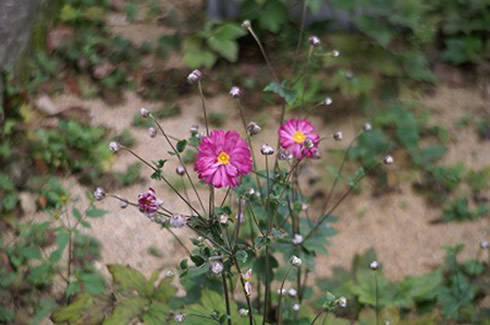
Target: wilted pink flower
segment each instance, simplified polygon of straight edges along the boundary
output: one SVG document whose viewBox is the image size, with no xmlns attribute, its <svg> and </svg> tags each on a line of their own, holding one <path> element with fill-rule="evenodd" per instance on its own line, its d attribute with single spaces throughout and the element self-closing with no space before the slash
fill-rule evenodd
<svg viewBox="0 0 490 325">
<path fill-rule="evenodd" d="M 147 192 L 138 195 L 138 199 L 139 207 L 140 211 L 150 217 L 153 217 L 156 213 L 159 208 L 163 203 L 164 202 L 156 198 L 156 194 L 153 188 L 149 188 Z"/>
<path fill-rule="evenodd" d="M 307 120 L 302 120 L 292 119 L 287 121 L 280 127 L 279 131 L 280 143 L 282 147 L 290 152 L 298 159 L 302 159 L 304 156 L 311 157 L 318 151 L 319 135 L 314 132 L 314 126 Z M 305 139 L 311 139 L 306 142 L 310 145 L 305 145 Z"/>
<path fill-rule="evenodd" d="M 240 137 L 238 133 L 231 131 L 216 130 L 211 132 L 210 137 L 204 137 L 198 148 L 198 153 L 196 157 L 195 169 L 198 173 L 200 179 L 204 180 L 207 184 L 211 184 L 215 187 L 219 188 L 228 186 L 235 187 L 238 183 L 238 175 L 246 175 L 251 171 L 252 167 L 251 153 L 246 141 Z"/>
</svg>

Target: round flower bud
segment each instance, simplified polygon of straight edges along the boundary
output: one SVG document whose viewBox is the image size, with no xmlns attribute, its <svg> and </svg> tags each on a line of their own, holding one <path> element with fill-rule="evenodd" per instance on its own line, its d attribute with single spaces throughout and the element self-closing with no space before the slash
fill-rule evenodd
<svg viewBox="0 0 490 325">
<path fill-rule="evenodd" d="M 302 244 L 303 240 L 303 236 L 299 234 L 295 234 L 293 238 L 292 242 L 294 245 L 298 245 Z"/>
<path fill-rule="evenodd" d="M 306 149 L 310 150 L 311 149 L 314 147 L 314 144 L 311 138 L 306 138 L 303 143 Z"/>
<path fill-rule="evenodd" d="M 116 152 L 119 151 L 120 147 L 120 144 L 118 143 L 119 142 L 111 141 L 108 146 L 110 151 L 112 152 Z"/>
<path fill-rule="evenodd" d="M 304 211 L 308 209 L 308 205 L 306 203 L 302 203 L 301 206 L 301 210 Z"/>
<path fill-rule="evenodd" d="M 394 163 L 394 159 L 393 158 L 391 155 L 387 155 L 383 160 L 383 163 L 386 165 L 390 165 Z"/>
<path fill-rule="evenodd" d="M 380 266 L 378 262 L 376 261 L 374 261 L 370 263 L 370 269 L 373 270 L 377 270 L 379 267 Z"/>
<path fill-rule="evenodd" d="M 293 155 L 288 150 L 281 148 L 280 148 L 277 156 L 278 160 L 287 161 L 289 161 L 293 159 Z"/>
<path fill-rule="evenodd" d="M 220 218 L 219 220 L 221 224 L 225 225 L 227 224 L 229 220 L 229 216 L 226 214 L 222 214 L 221 216 L 220 214 Z"/>
<path fill-rule="evenodd" d="M 296 312 L 300 310 L 300 304 L 296 303 L 295 303 L 292 307 L 295 312 L 296 310 Z"/>
<path fill-rule="evenodd" d="M 346 308 L 347 306 L 347 300 L 346 298 L 342 296 L 343 297 L 338 298 L 338 302 L 337 300 L 339 306 L 342 308 Z"/>
<path fill-rule="evenodd" d="M 244 20 L 241 25 L 242 28 L 246 30 L 250 29 L 251 28 L 251 24 L 250 20 Z"/>
<path fill-rule="evenodd" d="M 284 296 L 286 294 L 287 290 L 284 288 L 280 289 L 278 289 L 277 292 L 278 295 L 280 295 Z"/>
<path fill-rule="evenodd" d="M 149 110 L 143 107 L 140 110 L 140 112 L 141 116 L 145 118 L 149 116 L 150 113 Z"/>
<path fill-rule="evenodd" d="M 191 134 L 197 134 L 199 127 L 200 126 L 193 124 L 195 125 L 192 125 L 190 130 Z"/>
<path fill-rule="evenodd" d="M 218 261 L 214 261 L 216 262 L 211 263 L 211 272 L 217 275 L 221 274 L 221 273 L 224 269 L 224 264 Z"/>
<path fill-rule="evenodd" d="M 274 149 L 270 146 L 267 144 L 263 144 L 261 148 L 261 153 L 264 155 L 269 156 L 267 155 L 272 155 L 274 153 Z"/>
<path fill-rule="evenodd" d="M 336 132 L 333 136 L 334 140 L 339 141 L 341 141 L 343 138 L 343 133 L 340 131 Z"/>
<path fill-rule="evenodd" d="M 488 249 L 489 245 L 488 241 L 486 240 L 482 240 L 480 243 L 480 248 L 483 249 Z"/>
<path fill-rule="evenodd" d="M 298 257 L 294 255 L 293 255 L 290 261 L 292 265 L 297 267 L 301 266 L 302 262 L 302 260 Z"/>
<path fill-rule="evenodd" d="M 240 97 L 242 92 L 240 88 L 235 86 L 231 88 L 229 92 L 232 97 L 234 98 L 238 98 Z"/>
<path fill-rule="evenodd" d="M 293 288 L 290 288 L 288 291 L 288 295 L 291 297 L 295 297 L 297 294 L 297 290 Z"/>
<path fill-rule="evenodd" d="M 157 133 L 157 130 L 153 127 L 149 127 L 147 131 L 151 138 L 152 138 L 156 137 Z"/>
<path fill-rule="evenodd" d="M 372 125 L 368 122 L 366 122 L 363 126 L 363 130 L 367 132 L 371 131 L 372 129 Z"/>
<path fill-rule="evenodd" d="M 196 82 L 200 81 L 202 78 L 202 72 L 200 71 L 201 70 L 195 69 L 187 76 L 187 80 L 190 84 L 194 84 Z"/>
<path fill-rule="evenodd" d="M 181 165 L 180 165 L 176 167 L 176 172 L 179 176 L 183 176 L 185 173 L 185 167 Z"/>
<path fill-rule="evenodd" d="M 318 47 L 320 44 L 321 43 L 318 37 L 316 36 L 311 36 L 309 39 L 309 43 L 314 47 Z"/>
<path fill-rule="evenodd" d="M 128 201 L 126 200 L 120 200 L 119 203 L 119 207 L 122 209 L 124 209 L 128 207 Z"/>
<path fill-rule="evenodd" d="M 239 315 L 242 317 L 247 317 L 249 312 L 247 309 L 243 308 L 239 309 Z"/>
<path fill-rule="evenodd" d="M 182 313 L 177 313 L 174 318 L 174 320 L 178 323 L 183 323 L 185 319 L 185 315 Z"/>
<path fill-rule="evenodd" d="M 248 194 L 251 196 L 255 194 L 255 192 L 254 188 L 249 188 L 248 190 Z"/>
<path fill-rule="evenodd" d="M 103 200 L 105 198 L 106 194 L 105 190 L 103 188 L 99 187 L 97 187 L 93 194 L 96 200 L 99 201 Z"/>
<path fill-rule="evenodd" d="M 341 53 L 337 50 L 333 50 L 331 53 L 333 57 L 338 57 L 340 54 Z"/>
<path fill-rule="evenodd" d="M 249 134 L 250 135 L 252 136 L 257 134 L 261 132 L 261 128 L 257 123 L 252 121 L 247 126 L 247 130 Z"/>
<path fill-rule="evenodd" d="M 328 106 L 332 104 L 333 102 L 332 98 L 330 97 L 326 97 L 324 102 L 326 106 Z"/>
<path fill-rule="evenodd" d="M 177 215 L 172 215 L 169 220 L 170 227 L 175 228 L 181 228 L 185 226 L 187 219 L 186 217 L 182 215 L 176 214 Z"/>
</svg>

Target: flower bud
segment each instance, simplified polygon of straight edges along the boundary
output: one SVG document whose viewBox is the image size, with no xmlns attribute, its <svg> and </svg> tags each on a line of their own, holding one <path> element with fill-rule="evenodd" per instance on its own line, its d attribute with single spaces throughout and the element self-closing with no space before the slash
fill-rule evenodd
<svg viewBox="0 0 490 325">
<path fill-rule="evenodd" d="M 302 211 L 306 211 L 308 209 L 308 205 L 306 203 L 302 203 L 301 205 L 301 209 Z"/>
<path fill-rule="evenodd" d="M 244 286 L 246 295 L 249 296 L 252 294 L 252 288 L 251 284 L 247 281 Z"/>
<path fill-rule="evenodd" d="M 363 126 L 363 130 L 366 132 L 368 132 L 372 130 L 372 125 L 368 122 L 366 122 Z"/>
<path fill-rule="evenodd" d="M 239 309 L 239 315 L 242 317 L 247 317 L 249 313 L 250 312 L 246 309 L 244 308 L 240 308 L 242 309 Z"/>
<path fill-rule="evenodd" d="M 310 45 L 314 47 L 318 47 L 319 46 L 321 42 L 317 36 L 311 36 L 309 39 L 309 41 Z"/>
<path fill-rule="evenodd" d="M 249 134 L 250 135 L 252 136 L 257 134 L 261 132 L 261 128 L 257 123 L 252 121 L 247 126 L 247 130 Z"/>
<path fill-rule="evenodd" d="M 270 146 L 267 144 L 263 144 L 261 148 L 261 153 L 266 156 L 271 155 L 274 153 L 274 149 Z"/>
<path fill-rule="evenodd" d="M 480 248 L 483 249 L 488 249 L 489 245 L 488 241 L 486 240 L 482 240 L 480 243 Z"/>
<path fill-rule="evenodd" d="M 251 196 L 255 194 L 255 192 L 254 188 L 249 188 L 248 190 L 248 194 Z"/>
<path fill-rule="evenodd" d="M 386 165 L 390 165 L 394 163 L 394 159 L 393 158 L 391 155 L 387 155 L 383 160 L 383 163 Z"/>
<path fill-rule="evenodd" d="M 333 101 L 331 97 L 326 97 L 324 103 L 327 107 L 328 106 L 332 104 L 333 102 Z"/>
<path fill-rule="evenodd" d="M 244 20 L 241 25 L 242 28 L 246 30 L 250 29 L 251 28 L 251 24 L 250 20 Z"/>
<path fill-rule="evenodd" d="M 337 50 L 333 50 L 331 53 L 333 57 L 338 57 L 340 54 L 341 53 Z"/>
<path fill-rule="evenodd" d="M 124 209 L 128 207 L 128 201 L 124 199 L 122 200 L 120 200 L 119 203 L 119 207 L 122 209 Z"/>
<path fill-rule="evenodd" d="M 314 147 L 314 144 L 312 139 L 307 137 L 304 141 L 303 143 L 306 149 L 310 150 L 311 149 Z"/>
<path fill-rule="evenodd" d="M 339 306 L 342 308 L 346 308 L 347 306 L 347 300 L 346 298 L 342 296 L 343 297 L 338 298 L 338 302 L 337 300 Z"/>
<path fill-rule="evenodd" d="M 217 275 L 221 274 L 221 273 L 224 269 L 224 264 L 218 261 L 214 261 L 216 262 L 211 263 L 211 272 Z"/>
<path fill-rule="evenodd" d="M 219 220 L 221 224 L 225 225 L 227 224 L 229 220 L 229 216 L 226 214 L 222 214 L 221 216 L 220 214 L 220 218 Z"/>
<path fill-rule="evenodd" d="M 179 176 L 183 176 L 185 173 L 185 167 L 181 165 L 180 165 L 176 167 L 176 172 Z"/>
<path fill-rule="evenodd" d="M 195 125 L 192 125 L 190 130 L 191 134 L 197 134 L 199 127 L 200 126 L 193 124 Z"/>
<path fill-rule="evenodd" d="M 178 323 L 183 323 L 185 319 L 185 315 L 182 313 L 177 313 L 174 318 L 174 320 Z"/>
<path fill-rule="evenodd" d="M 119 142 L 111 141 L 108 146 L 110 151 L 112 152 L 116 152 L 119 151 L 120 147 L 120 144 L 118 143 Z"/>
<path fill-rule="evenodd" d="M 195 68 L 187 77 L 187 81 L 191 84 L 193 84 L 201 80 L 202 78 L 202 73 L 200 70 L 196 69 Z"/>
<path fill-rule="evenodd" d="M 287 150 L 282 148 L 280 148 L 277 156 L 278 160 L 287 161 L 289 161 L 293 159 L 293 155 Z"/>
<path fill-rule="evenodd" d="M 296 312 L 300 310 L 300 304 L 296 303 L 295 303 L 292 307 L 295 312 L 296 310 Z"/>
<path fill-rule="evenodd" d="M 172 215 L 169 220 L 170 227 L 175 228 L 181 228 L 185 226 L 187 219 L 186 217 L 182 215 L 176 214 L 177 215 Z"/>
<path fill-rule="evenodd" d="M 334 140 L 339 141 L 341 141 L 343 138 L 343 133 L 340 131 L 336 132 L 333 136 Z"/>
<path fill-rule="evenodd" d="M 298 257 L 294 255 L 293 255 L 290 261 L 292 265 L 297 267 L 301 266 L 302 262 L 302 260 Z"/>
<path fill-rule="evenodd" d="M 297 294 L 297 290 L 293 288 L 290 288 L 288 291 L 288 295 L 291 297 L 295 297 Z"/>
<path fill-rule="evenodd" d="M 278 289 L 277 292 L 278 295 L 280 295 L 284 296 L 287 292 L 288 291 L 284 288 L 280 289 Z"/>
<path fill-rule="evenodd" d="M 93 194 L 96 200 L 99 201 L 103 200 L 105 198 L 106 194 L 105 190 L 103 188 L 99 187 L 97 187 Z"/>
<path fill-rule="evenodd" d="M 373 270 L 373 271 L 378 269 L 380 265 L 379 264 L 377 261 L 374 261 L 370 263 L 370 269 Z"/>
<path fill-rule="evenodd" d="M 299 234 L 295 234 L 293 238 L 292 243 L 295 245 L 299 245 L 303 243 L 303 236 Z"/>
<path fill-rule="evenodd" d="M 149 114 L 149 110 L 143 107 L 140 110 L 140 112 L 141 116 L 145 118 L 149 116 L 150 112 Z"/>
<path fill-rule="evenodd" d="M 171 278 L 174 277 L 175 273 L 173 271 L 169 270 L 165 273 L 165 277 L 167 278 Z"/>
<path fill-rule="evenodd" d="M 244 273 L 243 278 L 246 280 L 250 280 L 252 276 L 252 272 L 253 272 L 252 268 L 249 268 L 245 274 Z"/>
<path fill-rule="evenodd" d="M 229 92 L 232 97 L 235 98 L 239 98 L 241 96 L 242 92 L 240 88 L 235 86 L 231 88 Z"/>
<path fill-rule="evenodd" d="M 313 152 L 311 158 L 314 159 L 321 159 L 320 151 L 315 151 L 317 152 Z"/>
<path fill-rule="evenodd" d="M 153 127 L 149 127 L 147 131 L 151 138 L 152 138 L 156 137 L 157 133 L 157 130 Z"/>
</svg>

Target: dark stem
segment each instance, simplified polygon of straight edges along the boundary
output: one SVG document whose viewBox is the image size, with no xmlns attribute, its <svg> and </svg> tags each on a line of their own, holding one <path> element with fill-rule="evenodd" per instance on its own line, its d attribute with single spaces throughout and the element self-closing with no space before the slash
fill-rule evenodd
<svg viewBox="0 0 490 325">
<path fill-rule="evenodd" d="M 315 317 L 312 321 L 310 325 L 314 325 L 315 323 L 323 313 L 328 312 L 326 311 L 328 310 L 324 309 L 320 311 Z"/>
<path fill-rule="evenodd" d="M 269 70 L 277 83 L 280 83 L 280 81 L 276 74 L 276 73 L 271 64 L 268 57 L 266 52 L 264 48 L 256 34 L 254 32 L 252 28 L 251 27 L 247 29 L 251 34 L 257 43 L 262 54 L 265 60 Z"/>
</svg>

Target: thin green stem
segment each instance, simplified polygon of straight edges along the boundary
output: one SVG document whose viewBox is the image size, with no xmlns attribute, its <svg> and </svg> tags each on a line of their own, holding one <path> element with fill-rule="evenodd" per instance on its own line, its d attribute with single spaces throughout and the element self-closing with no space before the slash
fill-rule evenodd
<svg viewBox="0 0 490 325">
<path fill-rule="evenodd" d="M 224 270 L 222 273 L 222 277 L 223 287 L 225 299 L 226 310 L 228 317 L 228 321 L 227 319 L 228 325 L 231 325 L 231 316 L 230 303 L 227 285 L 226 276 Z"/>
<path fill-rule="evenodd" d="M 278 304 L 277 308 L 276 313 L 277 324 L 280 325 L 282 322 L 281 315 L 282 317 L 281 308 L 281 303 L 283 294 L 283 290 L 285 282 L 289 274 L 293 267 L 293 265 L 290 265 L 281 283 L 281 285 L 279 291 Z"/>
<path fill-rule="evenodd" d="M 193 254 L 191 252 L 182 241 L 170 228 L 166 227 L 165 227 L 170 233 L 178 243 L 179 243 L 181 247 L 183 247 L 187 254 L 190 256 Z"/>
<path fill-rule="evenodd" d="M 270 245 L 266 244 L 265 251 L 265 293 L 263 321 L 262 324 L 264 325 L 268 316 L 269 307 L 270 301 L 270 279 L 269 281 L 270 276 L 269 272 L 270 256 L 269 246 Z M 267 181 L 266 184 L 267 188 L 266 211 L 267 220 L 266 225 L 266 235 L 268 239 L 272 228 L 272 218 L 269 213 L 270 209 L 270 181 L 268 161 L 268 156 L 265 154 L 266 174 Z"/>
<path fill-rule="evenodd" d="M 206 129 L 206 133 L 208 137 L 209 135 L 209 131 L 208 120 L 206 104 L 204 95 L 201 82 L 199 79 L 198 84 L 198 88 L 201 99 L 203 112 L 204 116 L 205 123 Z"/>
<path fill-rule="evenodd" d="M 320 317 L 323 313 L 327 312 L 327 310 L 326 309 L 322 309 L 315 317 L 312 321 L 310 325 L 314 325 L 315 323 Z"/>
<path fill-rule="evenodd" d="M 280 81 L 276 74 L 276 73 L 273 67 L 270 62 L 266 52 L 260 40 L 255 33 L 251 27 L 249 27 L 248 30 L 255 40 L 258 45 L 261 52 L 265 60 L 269 70 L 271 74 L 277 83 L 280 83 Z"/>
<path fill-rule="evenodd" d="M 376 325 L 379 325 L 379 299 L 378 284 L 377 271 L 374 271 L 375 287 L 375 302 L 376 320 Z"/>
<path fill-rule="evenodd" d="M 306 16 L 308 3 L 308 0 L 304 0 L 303 2 L 303 6 L 300 31 L 299 37 L 296 48 L 295 53 L 292 70 L 293 74 L 294 75 L 297 62 L 299 55 L 299 53 L 303 39 L 303 35 L 304 33 Z"/>
</svg>

